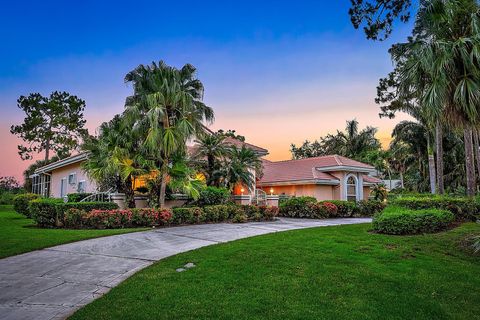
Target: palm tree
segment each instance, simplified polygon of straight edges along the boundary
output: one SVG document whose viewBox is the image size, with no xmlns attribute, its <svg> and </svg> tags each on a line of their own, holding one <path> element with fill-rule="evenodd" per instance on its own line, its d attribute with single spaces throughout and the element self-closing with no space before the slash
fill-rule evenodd
<svg viewBox="0 0 480 320">
<path fill-rule="evenodd" d="M 82 150 L 89 152 L 87 160 L 82 164 L 83 168 L 90 177 L 95 180 L 100 187 L 106 189 L 113 187 L 118 191 L 126 194 L 129 206 L 134 206 L 133 192 L 133 179 L 148 172 L 151 162 L 144 158 L 144 149 L 138 139 L 134 134 L 134 132 L 125 127 L 124 123 L 125 119 L 121 115 L 116 115 L 111 121 L 103 123 L 100 127 L 100 133 L 98 137 L 89 137 L 82 146 Z"/>
<path fill-rule="evenodd" d="M 195 141 L 197 144 L 197 148 L 194 157 L 200 161 L 204 161 L 206 158 L 206 165 L 204 171 L 207 177 L 207 186 L 218 185 L 218 179 L 217 179 L 220 162 L 223 158 L 227 155 L 229 147 L 225 142 L 226 136 L 220 133 L 214 133 L 212 134 L 207 134 Z"/>
<path fill-rule="evenodd" d="M 373 127 L 368 126 L 364 129 L 359 131 L 357 119 L 347 121 L 345 132 L 337 131 L 337 135 L 327 135 L 323 140 L 323 144 L 327 154 L 339 154 L 348 157 L 357 158 L 363 155 L 369 151 L 380 149 L 380 142 L 375 136 L 377 129 Z"/>
<path fill-rule="evenodd" d="M 479 118 L 477 107 L 480 101 L 480 69 L 479 65 L 480 57 L 480 22 L 478 14 L 479 6 L 475 0 L 434 0 L 423 2 L 417 18 L 414 36 L 410 43 L 399 46 L 398 57 L 407 57 L 401 80 L 403 85 L 410 86 L 412 79 L 417 82 L 419 103 L 426 106 L 431 112 L 431 121 L 438 121 L 442 114 L 450 126 L 463 129 L 464 133 L 466 180 L 467 180 L 467 195 L 473 196 L 476 188 L 472 130 L 478 124 Z M 439 156 L 444 152 L 438 152 Z"/>
<path fill-rule="evenodd" d="M 221 174 L 223 182 L 223 184 L 231 190 L 238 184 L 241 184 L 252 190 L 255 185 L 254 171 L 258 177 L 261 173 L 262 164 L 259 156 L 253 150 L 243 146 L 240 148 L 236 146 L 232 145 L 228 150 L 227 156 L 222 166 Z"/>
<path fill-rule="evenodd" d="M 191 138 L 201 136 L 204 132 L 204 122 L 213 120 L 213 110 L 202 102 L 204 89 L 203 85 L 195 76 L 196 69 L 188 63 L 180 69 L 170 67 L 161 60 L 158 64 L 154 62 L 148 66 L 140 65 L 125 76 L 125 83 L 133 83 L 133 95 L 126 99 L 126 114 L 133 129 L 141 133 L 145 145 L 155 160 L 160 176 L 160 189 L 158 202 L 160 207 L 164 207 L 168 171 L 173 165 L 172 160 L 177 153 L 185 153 L 186 141 Z"/>
</svg>

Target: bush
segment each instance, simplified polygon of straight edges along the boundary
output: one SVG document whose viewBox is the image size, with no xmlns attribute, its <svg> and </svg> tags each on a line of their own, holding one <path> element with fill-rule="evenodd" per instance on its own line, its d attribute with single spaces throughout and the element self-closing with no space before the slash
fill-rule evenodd
<svg viewBox="0 0 480 320">
<path fill-rule="evenodd" d="M 213 205 L 226 204 L 230 199 L 231 194 L 229 190 L 225 188 L 219 188 L 211 186 L 209 186 L 200 192 L 200 196 L 197 202 L 199 206 Z"/>
<path fill-rule="evenodd" d="M 270 221 L 274 219 L 278 214 L 279 212 L 279 208 L 277 207 L 273 207 L 261 206 L 259 207 L 262 220 Z"/>
<path fill-rule="evenodd" d="M 69 209 L 77 209 L 82 210 L 86 212 L 89 212 L 93 210 L 114 210 L 119 208 L 117 204 L 113 202 L 69 202 L 65 203 L 57 203 L 58 209 L 59 219 L 63 220 L 64 213 Z"/>
<path fill-rule="evenodd" d="M 333 204 L 337 207 L 337 216 L 340 217 L 352 217 L 354 216 L 357 204 L 355 202 L 351 201 L 335 200 L 330 200 L 332 201 L 327 201 Z"/>
<path fill-rule="evenodd" d="M 436 196 L 430 195 L 430 197 L 404 197 L 398 198 L 391 203 L 394 205 L 410 209 L 436 209 L 447 210 L 453 213 L 457 221 L 476 221 L 480 216 L 480 204 L 479 200 L 462 197 Z"/>
<path fill-rule="evenodd" d="M 368 217 L 373 216 L 377 213 L 381 212 L 385 209 L 386 205 L 386 203 L 382 201 L 376 200 L 360 200 L 356 205 L 356 207 L 354 211 L 354 216 Z"/>
<path fill-rule="evenodd" d="M 58 211 L 58 205 L 63 203 L 63 199 L 47 198 L 42 199 L 38 199 L 30 201 L 29 207 L 29 211 L 31 214 L 31 216 L 36 222 L 39 226 L 48 227 L 60 226 L 63 220 L 63 212 Z"/>
<path fill-rule="evenodd" d="M 67 209 L 64 213 L 64 226 L 68 228 L 82 228 L 84 227 L 84 223 L 85 217 L 87 213 L 83 210 L 78 209 L 74 208 L 69 208 L 71 209 Z"/>
<path fill-rule="evenodd" d="M 29 203 L 33 200 L 38 199 L 41 197 L 39 195 L 31 193 L 25 193 L 27 194 L 22 194 L 16 195 L 13 199 L 14 210 L 18 213 L 23 215 L 27 217 L 31 217 L 31 215 L 29 209 Z"/>
<path fill-rule="evenodd" d="M 311 217 L 311 213 L 309 208 L 307 206 L 308 203 L 315 203 L 317 202 L 316 198 L 312 197 L 293 197 L 286 200 L 280 204 L 280 215 L 284 217 L 301 218 L 307 217 Z"/>
<path fill-rule="evenodd" d="M 172 224 L 191 224 L 200 222 L 203 219 L 201 218 L 204 214 L 202 208 L 198 207 L 181 207 L 179 208 L 174 208 L 173 211 Z"/>
<path fill-rule="evenodd" d="M 211 206 L 206 206 L 203 208 L 204 214 L 204 221 L 207 222 L 220 222 L 228 220 L 231 207 L 232 206 L 224 205 L 213 205 Z"/>
<path fill-rule="evenodd" d="M 388 208 L 383 212 L 376 215 L 373 220 L 373 227 L 375 231 L 382 233 L 400 235 L 438 232 L 447 229 L 450 224 L 454 221 L 454 216 L 450 211 L 437 209 L 429 209 L 415 210 L 392 206 Z"/>
<path fill-rule="evenodd" d="M 67 195 L 68 202 L 79 202 L 89 196 L 93 194 L 91 193 L 71 193 Z"/>
<path fill-rule="evenodd" d="M 244 223 L 248 221 L 248 218 L 243 208 L 238 206 L 232 206 L 232 210 L 230 214 L 231 216 L 231 221 L 234 223 Z"/>
<path fill-rule="evenodd" d="M 83 225 L 93 228 L 100 229 L 122 228 L 127 227 L 143 227 L 166 225 L 172 220 L 172 212 L 168 209 L 159 210 L 148 208 L 143 209 L 128 209 L 120 210 L 122 209 L 106 210 L 92 210 L 83 217 Z"/>
</svg>

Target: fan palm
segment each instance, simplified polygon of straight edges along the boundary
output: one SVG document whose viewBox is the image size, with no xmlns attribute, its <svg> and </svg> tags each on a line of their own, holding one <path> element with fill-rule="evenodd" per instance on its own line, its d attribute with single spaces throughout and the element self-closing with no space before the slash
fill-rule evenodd
<svg viewBox="0 0 480 320">
<path fill-rule="evenodd" d="M 480 70 L 479 66 L 480 56 L 480 21 L 477 13 L 479 8 L 476 0 L 434 0 L 423 3 L 418 15 L 414 36 L 409 43 L 397 46 L 393 52 L 395 60 L 405 62 L 400 76 L 402 91 L 409 92 L 413 86 L 417 91 L 415 95 L 418 99 L 418 103 L 424 106 L 430 113 L 429 119 L 433 122 L 439 120 L 442 114 L 450 126 L 464 129 L 465 161 L 467 184 L 467 195 L 472 196 L 475 191 L 475 174 L 473 154 L 472 128 L 478 125 L 479 118 L 478 107 L 480 100 Z"/>
<path fill-rule="evenodd" d="M 109 188 L 113 187 L 118 191 L 126 194 L 129 204 L 133 205 L 133 194 L 132 183 L 135 178 L 148 172 L 148 169 L 151 164 L 148 160 L 143 157 L 143 149 L 138 139 L 131 130 L 129 130 L 123 125 L 124 119 L 121 115 L 116 115 L 111 121 L 103 123 L 100 127 L 100 133 L 98 137 L 89 137 L 82 146 L 83 150 L 89 152 L 88 158 L 83 164 L 83 168 L 89 176 L 97 182 L 100 187 Z"/>
<path fill-rule="evenodd" d="M 204 122 L 213 120 L 213 110 L 202 102 L 204 86 L 195 76 L 195 68 L 188 64 L 179 69 L 171 67 L 161 61 L 147 66 L 141 65 L 126 75 L 125 82 L 133 84 L 133 95 L 126 99 L 126 114 L 130 122 L 130 126 L 143 137 L 143 143 L 154 158 L 160 174 L 159 203 L 160 207 L 164 207 L 168 170 L 173 166 L 172 159 L 176 153 L 185 153 L 186 141 L 204 133 Z"/>
<path fill-rule="evenodd" d="M 262 166 L 260 158 L 253 150 L 243 146 L 240 148 L 236 146 L 231 146 L 228 150 L 227 156 L 222 167 L 221 174 L 225 186 L 232 190 L 237 184 L 241 184 L 252 190 L 255 184 L 255 179 L 254 171 L 258 177 L 261 173 Z"/>
<path fill-rule="evenodd" d="M 206 158 L 206 165 L 204 171 L 207 177 L 207 185 L 210 186 L 214 185 L 218 185 L 217 172 L 219 169 L 220 162 L 227 154 L 229 150 L 229 146 L 225 143 L 226 135 L 218 133 L 214 133 L 212 134 L 208 134 L 195 141 L 197 144 L 197 148 L 194 157 L 199 160 L 203 162 Z"/>
</svg>

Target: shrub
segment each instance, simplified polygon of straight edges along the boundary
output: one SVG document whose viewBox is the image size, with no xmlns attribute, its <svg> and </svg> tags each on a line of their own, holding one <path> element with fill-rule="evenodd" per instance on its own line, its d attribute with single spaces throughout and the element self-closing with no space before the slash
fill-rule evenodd
<svg viewBox="0 0 480 320">
<path fill-rule="evenodd" d="M 367 217 L 374 216 L 375 214 L 380 212 L 384 210 L 386 206 L 386 203 L 382 201 L 376 200 L 360 200 L 356 205 L 356 207 L 354 211 L 354 215 L 356 216 Z"/>
<path fill-rule="evenodd" d="M 91 193 L 72 193 L 67 195 L 68 202 L 79 202 L 89 196 L 93 194 Z"/>
<path fill-rule="evenodd" d="M 246 216 L 248 220 L 252 220 L 257 221 L 261 220 L 262 216 L 260 207 L 255 205 L 245 205 L 243 206 L 242 207 L 243 211 Z"/>
<path fill-rule="evenodd" d="M 13 199 L 14 210 L 18 213 L 23 215 L 27 217 L 31 217 L 31 214 L 29 210 L 29 203 L 33 200 L 40 198 L 40 196 L 36 194 L 30 193 L 26 193 L 24 194 L 20 194 L 15 196 Z"/>
<path fill-rule="evenodd" d="M 200 192 L 200 196 L 198 200 L 197 201 L 200 206 L 224 204 L 228 202 L 230 198 L 230 192 L 228 189 L 224 188 L 219 188 L 211 186 L 209 186 Z"/>
<path fill-rule="evenodd" d="M 274 207 L 260 206 L 259 208 L 263 220 L 270 221 L 274 219 L 278 214 L 279 213 L 279 209 L 278 207 Z"/>
<path fill-rule="evenodd" d="M 425 233 L 431 233 L 445 230 L 454 220 L 454 216 L 450 211 L 437 209 L 428 209 L 414 210 L 393 206 L 388 208 L 383 212 L 376 215 L 373 220 L 373 227 L 375 231 L 382 233 L 399 235 Z"/>
<path fill-rule="evenodd" d="M 79 209 L 68 209 L 65 217 L 69 216 L 72 211 L 80 216 L 81 221 L 81 225 L 93 228 L 100 229 L 120 228 L 129 227 L 156 226 L 168 224 L 172 218 L 172 212 L 168 209 L 157 210 L 149 208 L 143 209 L 130 209 L 98 210 L 93 210 L 83 215 L 81 209 L 79 214 L 74 211 Z"/>
<path fill-rule="evenodd" d="M 56 226 L 60 226 L 63 220 L 63 212 L 59 216 L 58 205 L 63 203 L 63 199 L 47 198 L 42 199 L 38 199 L 30 201 L 29 208 L 29 212 L 31 213 L 31 217 L 35 220 L 38 225 L 44 227 L 48 226 L 51 227 Z"/>
<path fill-rule="evenodd" d="M 113 202 L 69 202 L 65 203 L 57 203 L 59 219 L 63 220 L 64 213 L 66 210 L 74 208 L 85 211 L 85 212 L 89 212 L 93 210 L 113 210 L 119 208 L 117 204 Z"/>
<path fill-rule="evenodd" d="M 244 223 L 248 221 L 248 219 L 244 212 L 239 212 L 233 216 L 232 221 L 234 223 Z"/>
<path fill-rule="evenodd" d="M 286 200 L 280 204 L 280 215 L 286 217 L 299 218 L 310 217 L 311 215 L 310 210 L 307 206 L 308 203 L 315 203 L 317 202 L 316 198 L 312 197 L 293 197 L 287 200 Z"/>
<path fill-rule="evenodd" d="M 356 203 L 352 201 L 334 200 L 330 200 L 332 201 L 327 201 L 333 204 L 337 207 L 337 216 L 340 217 L 350 217 L 354 216 L 356 207 Z"/>
<path fill-rule="evenodd" d="M 203 216 L 203 212 L 202 208 L 198 207 L 181 207 L 179 208 L 174 208 L 173 211 L 172 223 L 175 224 L 185 224 L 198 223 L 201 219 L 202 221 L 201 216 Z"/>
<path fill-rule="evenodd" d="M 228 220 L 230 211 L 232 206 L 226 205 L 213 205 L 211 206 L 206 206 L 203 208 L 204 214 L 204 221 L 207 222 L 220 222 Z"/>
<path fill-rule="evenodd" d="M 85 217 L 87 213 L 83 210 L 78 209 L 74 208 L 69 208 L 71 209 L 67 209 L 64 213 L 64 226 L 68 228 L 81 228 L 85 225 L 84 224 Z"/>
<path fill-rule="evenodd" d="M 392 204 L 406 208 L 413 209 L 436 209 L 447 210 L 453 213 L 457 221 L 476 221 L 480 216 L 480 203 L 478 200 L 462 197 L 436 196 L 430 195 L 430 197 L 402 197 L 392 201 Z"/>
</svg>

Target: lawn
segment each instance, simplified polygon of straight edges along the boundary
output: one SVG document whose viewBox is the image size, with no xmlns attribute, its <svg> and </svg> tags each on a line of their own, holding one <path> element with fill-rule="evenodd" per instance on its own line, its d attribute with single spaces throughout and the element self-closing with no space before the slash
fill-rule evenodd
<svg viewBox="0 0 480 320">
<path fill-rule="evenodd" d="M 81 240 L 104 236 L 126 233 L 146 229 L 87 230 L 48 229 L 40 228 L 36 228 L 32 219 L 28 219 L 14 211 L 11 206 L 0 206 L 0 258 L 10 256 L 57 245 Z"/>
<path fill-rule="evenodd" d="M 480 232 L 480 225 L 470 223 L 444 233 L 414 236 L 388 236 L 369 233 L 370 224 L 308 229 L 271 234 L 208 247 L 167 258 L 136 274 L 101 298 L 75 313 L 71 319 L 480 319 L 480 257 L 473 255 L 465 240 Z M 196 267 L 180 273 L 174 270 L 189 262 L 195 262 Z"/>
</svg>

